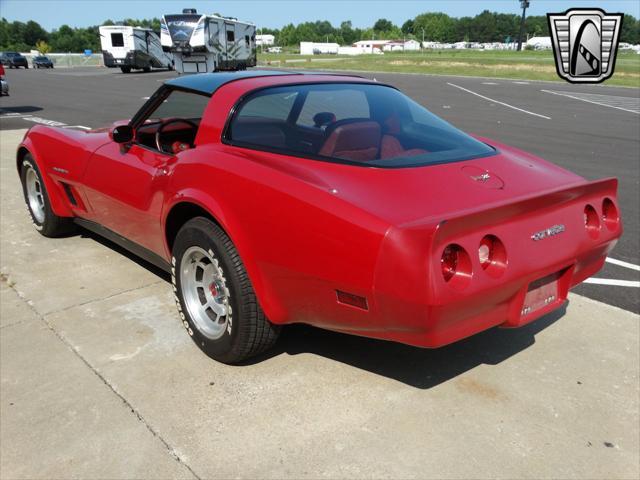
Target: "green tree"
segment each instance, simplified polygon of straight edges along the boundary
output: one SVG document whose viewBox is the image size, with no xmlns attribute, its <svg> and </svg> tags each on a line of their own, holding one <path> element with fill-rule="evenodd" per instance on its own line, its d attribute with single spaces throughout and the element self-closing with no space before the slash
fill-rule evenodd
<svg viewBox="0 0 640 480">
<path fill-rule="evenodd" d="M 37 42 L 35 46 L 37 51 L 42 55 L 46 55 L 52 51 L 50 45 L 46 42 L 42 40 L 41 40 Z"/>
<path fill-rule="evenodd" d="M 388 19 L 381 18 L 376 21 L 372 29 L 376 32 L 387 32 L 393 30 L 395 26 L 394 25 L 391 21 L 387 20 Z"/>
<path fill-rule="evenodd" d="M 640 20 L 631 15 L 624 15 L 620 33 L 620 41 L 625 43 L 636 44 L 640 44 Z"/>
<path fill-rule="evenodd" d="M 424 28 L 425 32 L 425 39 L 428 40 L 442 42 L 453 42 L 457 40 L 456 21 L 448 15 L 440 12 L 437 13 L 427 13 L 416 16 L 414 20 L 414 31 L 417 32 Z"/>
<path fill-rule="evenodd" d="M 414 34 L 414 23 L 413 19 L 410 19 L 403 23 L 401 29 L 404 34 Z"/>
</svg>

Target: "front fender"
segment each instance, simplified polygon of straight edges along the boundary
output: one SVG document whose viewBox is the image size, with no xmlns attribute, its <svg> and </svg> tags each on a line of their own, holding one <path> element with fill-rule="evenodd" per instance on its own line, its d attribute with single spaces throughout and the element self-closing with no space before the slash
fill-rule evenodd
<svg viewBox="0 0 640 480">
<path fill-rule="evenodd" d="M 73 213 L 64 199 L 64 193 L 60 185 L 52 179 L 49 173 L 50 167 L 44 158 L 40 154 L 33 141 L 29 136 L 25 137 L 18 147 L 17 152 L 17 167 L 18 175 L 20 175 L 25 155 L 30 154 L 38 167 L 48 195 L 51 208 L 55 215 L 62 217 L 72 217 Z"/>
</svg>

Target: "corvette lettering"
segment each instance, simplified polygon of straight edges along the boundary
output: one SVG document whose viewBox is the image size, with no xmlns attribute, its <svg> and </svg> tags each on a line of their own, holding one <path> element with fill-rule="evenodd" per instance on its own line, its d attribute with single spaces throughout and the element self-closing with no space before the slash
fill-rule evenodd
<svg viewBox="0 0 640 480">
<path fill-rule="evenodd" d="M 557 224 L 553 226 L 544 230 L 542 230 L 531 235 L 531 239 L 535 241 L 539 241 L 549 237 L 555 236 L 565 231 L 565 224 Z"/>
</svg>

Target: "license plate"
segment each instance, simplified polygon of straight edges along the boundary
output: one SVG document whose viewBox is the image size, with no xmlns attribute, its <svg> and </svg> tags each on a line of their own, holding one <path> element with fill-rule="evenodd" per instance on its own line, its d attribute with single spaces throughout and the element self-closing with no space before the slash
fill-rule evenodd
<svg viewBox="0 0 640 480">
<path fill-rule="evenodd" d="M 558 274 L 554 274 L 531 283 L 525 297 L 523 307 L 521 313 L 523 317 L 535 312 L 553 303 L 555 303 L 558 298 Z"/>
</svg>

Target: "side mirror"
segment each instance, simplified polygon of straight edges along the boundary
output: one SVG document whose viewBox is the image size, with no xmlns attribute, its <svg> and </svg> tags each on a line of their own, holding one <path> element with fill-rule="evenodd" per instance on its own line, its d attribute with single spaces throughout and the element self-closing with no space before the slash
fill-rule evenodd
<svg viewBox="0 0 640 480">
<path fill-rule="evenodd" d="M 110 135 L 113 141 L 120 144 L 125 144 L 131 142 L 134 138 L 134 132 L 133 128 L 129 125 L 119 125 L 114 127 Z"/>
</svg>

